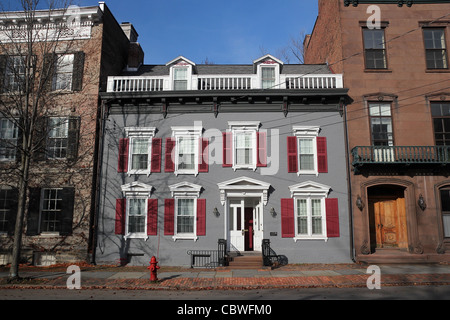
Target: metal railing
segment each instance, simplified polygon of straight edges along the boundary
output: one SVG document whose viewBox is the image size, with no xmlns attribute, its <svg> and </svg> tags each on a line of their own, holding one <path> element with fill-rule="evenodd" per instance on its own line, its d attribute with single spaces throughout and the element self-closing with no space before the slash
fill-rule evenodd
<svg viewBox="0 0 450 320">
<path fill-rule="evenodd" d="M 275 251 L 271 248 L 269 239 L 263 239 L 262 242 L 262 249 L 263 265 L 266 266 L 271 266 L 278 261 L 279 256 L 277 255 Z"/>
<path fill-rule="evenodd" d="M 228 262 L 227 255 L 226 244 L 226 240 L 220 239 L 218 241 L 218 250 L 190 250 L 186 253 L 191 256 L 190 259 L 191 259 L 190 264 L 191 268 L 215 268 L 219 266 L 226 266 Z"/>
<path fill-rule="evenodd" d="M 234 90 L 241 90 L 262 89 L 262 80 L 255 74 L 231 75 L 227 74 L 219 75 L 200 75 L 192 74 L 187 82 L 188 86 L 185 90 L 198 90 L 202 91 L 215 90 L 223 90 L 227 91 Z M 173 81 L 168 74 L 160 76 L 112 76 L 108 77 L 107 92 L 147 92 L 170 91 L 174 91 Z M 281 74 L 275 84 L 271 89 L 330 89 L 343 88 L 343 74 L 315 74 L 301 75 Z"/>
<path fill-rule="evenodd" d="M 450 160 L 450 146 L 358 146 L 352 149 L 353 163 L 354 166 L 360 166 L 366 164 L 444 164 L 448 164 Z"/>
</svg>

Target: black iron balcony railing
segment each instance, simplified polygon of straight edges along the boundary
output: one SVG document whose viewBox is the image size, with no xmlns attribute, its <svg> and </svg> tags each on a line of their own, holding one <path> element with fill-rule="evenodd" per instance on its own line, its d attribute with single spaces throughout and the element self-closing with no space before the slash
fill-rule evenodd
<svg viewBox="0 0 450 320">
<path fill-rule="evenodd" d="M 367 164 L 403 164 L 407 165 L 416 164 L 436 164 L 445 165 L 450 163 L 450 146 L 358 146 L 352 149 L 353 162 L 353 166 L 357 167 Z"/>
</svg>

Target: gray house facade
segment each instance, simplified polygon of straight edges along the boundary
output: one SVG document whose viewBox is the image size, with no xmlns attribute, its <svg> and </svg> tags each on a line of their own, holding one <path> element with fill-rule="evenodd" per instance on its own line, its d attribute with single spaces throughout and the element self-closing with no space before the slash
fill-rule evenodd
<svg viewBox="0 0 450 320">
<path fill-rule="evenodd" d="M 144 65 L 115 77 L 109 77 L 107 92 L 101 94 L 103 108 L 101 146 L 101 181 L 99 193 L 99 213 L 96 221 L 97 241 L 95 256 L 98 264 L 118 263 L 136 265 L 147 265 L 154 255 L 162 266 L 192 266 L 198 258 L 223 246 L 227 256 L 242 255 L 251 252 L 263 252 L 263 242 L 287 263 L 342 263 L 351 262 L 345 133 L 342 110 L 348 98 L 341 75 L 333 74 L 326 65 L 287 65 L 269 54 L 246 65 L 199 65 L 181 56 L 163 65 Z M 222 261 L 209 261 L 211 267 L 224 262 Z"/>
</svg>

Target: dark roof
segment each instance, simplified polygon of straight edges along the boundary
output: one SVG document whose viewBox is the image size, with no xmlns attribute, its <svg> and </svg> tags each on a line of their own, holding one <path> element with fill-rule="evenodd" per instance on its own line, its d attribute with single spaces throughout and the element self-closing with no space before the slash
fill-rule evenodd
<svg viewBox="0 0 450 320">
<path fill-rule="evenodd" d="M 235 75 L 244 74 L 251 74 L 255 73 L 254 69 L 254 65 L 223 65 L 210 64 L 206 65 L 196 65 L 194 68 L 194 73 L 200 75 L 214 75 L 231 74 Z M 286 64 L 282 65 L 281 72 L 283 74 L 331 74 L 332 72 L 326 64 L 318 64 L 314 65 L 304 64 Z M 165 65 L 142 65 L 138 71 L 128 72 L 123 72 L 123 76 L 169 76 L 169 67 Z"/>
</svg>

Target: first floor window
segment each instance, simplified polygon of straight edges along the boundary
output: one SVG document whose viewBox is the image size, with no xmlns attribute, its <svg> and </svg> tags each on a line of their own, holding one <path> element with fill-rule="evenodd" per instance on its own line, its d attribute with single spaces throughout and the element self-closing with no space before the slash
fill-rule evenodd
<svg viewBox="0 0 450 320">
<path fill-rule="evenodd" d="M 6 118 L 0 118 L 0 161 L 14 161 L 16 158 L 16 151 L 18 140 L 18 127 L 14 121 Z"/>
<path fill-rule="evenodd" d="M 61 217 L 62 205 L 62 198 L 61 193 L 62 189 L 43 189 L 42 201 L 41 220 L 41 232 L 59 232 L 60 230 L 62 215 Z"/>
<path fill-rule="evenodd" d="M 305 198 L 303 199 L 297 199 L 297 235 L 300 236 L 310 237 L 319 236 L 325 236 L 324 232 L 325 212 L 324 208 L 323 199 Z"/>
<path fill-rule="evenodd" d="M 177 214 L 176 219 L 177 217 L 177 234 L 194 234 L 194 229 L 195 211 L 194 207 L 195 203 L 194 199 L 189 199 L 177 198 Z"/>
<path fill-rule="evenodd" d="M 141 234 L 146 232 L 145 228 L 146 224 L 146 220 L 147 212 L 146 203 L 147 203 L 146 199 L 129 199 L 128 223 L 127 226 L 128 227 L 127 234 Z"/>
<path fill-rule="evenodd" d="M 27 236 L 34 236 L 43 233 L 58 233 L 62 236 L 67 236 L 72 234 L 72 226 L 74 209 L 75 191 L 73 187 L 64 187 L 60 188 L 31 188 L 30 193 L 27 220 Z"/>
<path fill-rule="evenodd" d="M 15 217 L 17 213 L 17 201 L 18 193 L 17 189 L 0 189 L 0 233 L 11 233 L 15 226 Z"/>
<path fill-rule="evenodd" d="M 440 191 L 441 195 L 441 206 L 443 225 L 444 233 L 444 237 L 446 238 L 450 238 L 450 188 L 445 188 Z"/>
</svg>

